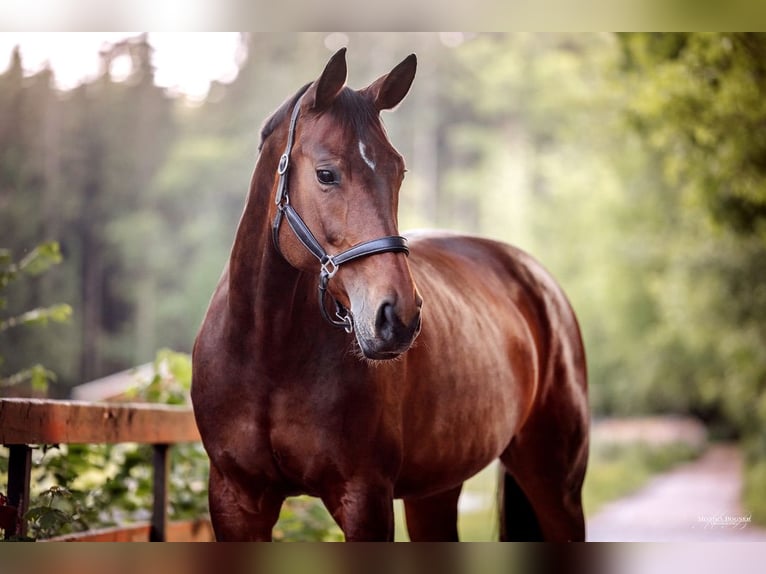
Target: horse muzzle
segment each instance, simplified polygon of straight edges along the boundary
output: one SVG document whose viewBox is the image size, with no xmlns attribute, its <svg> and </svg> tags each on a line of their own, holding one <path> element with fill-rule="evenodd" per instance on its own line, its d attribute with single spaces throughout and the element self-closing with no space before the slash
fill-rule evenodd
<svg viewBox="0 0 766 574">
<path fill-rule="evenodd" d="M 413 308 L 408 314 L 404 305 L 397 305 L 396 299 L 392 298 L 384 299 L 378 306 L 373 316 L 368 321 L 361 321 L 357 323 L 357 341 L 363 354 L 367 359 L 376 360 L 388 360 L 396 358 L 409 349 L 420 332 L 422 321 L 421 311 L 422 301 L 418 296 Z"/>
</svg>

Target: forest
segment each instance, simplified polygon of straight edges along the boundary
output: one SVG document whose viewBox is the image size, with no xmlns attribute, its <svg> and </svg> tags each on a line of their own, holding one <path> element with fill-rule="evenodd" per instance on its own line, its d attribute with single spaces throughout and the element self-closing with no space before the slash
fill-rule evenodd
<svg viewBox="0 0 766 574">
<path fill-rule="evenodd" d="M 204 102 L 191 102 L 155 86 L 151 38 L 141 34 L 103 50 L 101 75 L 67 92 L 56 88 L 51 68 L 29 75 L 22 70 L 23 53 L 17 49 L 0 76 L 0 248 L 19 261 L 44 242 L 58 242 L 61 262 L 46 272 L 4 285 L 2 319 L 42 305 L 65 304 L 73 310 L 68 321 L 0 330 L 0 380 L 38 363 L 50 372 L 49 395 L 66 398 L 70 387 L 152 360 L 160 347 L 189 352 L 210 296 L 227 259 L 257 153 L 259 126 L 281 102 L 317 75 L 333 50 L 348 45 L 349 85 L 360 88 L 411 52 L 418 53 L 419 69 L 412 91 L 398 110 L 383 117 L 391 140 L 407 160 L 408 174 L 401 192 L 400 228 L 442 227 L 509 241 L 530 252 L 555 274 L 570 298 L 582 327 L 588 356 L 591 406 L 594 417 L 642 413 L 688 413 L 704 421 L 716 436 L 741 438 L 747 447 L 752 479 L 766 485 L 766 220 L 766 34 L 608 34 L 262 33 L 243 35 L 240 74 L 230 83 L 214 83 Z M 130 58 L 128 78 L 113 78 L 113 62 Z M 0 394 L 24 392 L 6 384 Z"/>
</svg>

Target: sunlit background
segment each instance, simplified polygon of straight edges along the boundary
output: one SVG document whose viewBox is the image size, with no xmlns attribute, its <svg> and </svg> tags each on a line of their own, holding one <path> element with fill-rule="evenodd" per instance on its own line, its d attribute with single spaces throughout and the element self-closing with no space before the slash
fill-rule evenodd
<svg viewBox="0 0 766 574">
<path fill-rule="evenodd" d="M 704 429 L 659 455 L 628 449 L 628 465 L 618 466 L 614 447 L 595 442 L 586 502 L 590 513 L 654 471 L 703 453 L 708 443 L 732 440 L 744 462 L 743 511 L 766 523 L 766 192 L 766 37 L 759 34 L 638 34 L 316 33 L 291 34 L 181 33 L 2 34 L 0 40 L 0 244 L 17 261 L 48 240 L 59 243 L 63 261 L 44 273 L 11 282 L 0 294 L 7 302 L 2 318 L 61 302 L 72 307 L 70 320 L 0 331 L 2 394 L 29 394 L 39 387 L 12 375 L 41 364 L 49 396 L 66 398 L 74 386 L 151 361 L 163 347 L 188 354 L 211 294 L 227 258 L 255 160 L 261 124 L 281 102 L 318 74 L 333 51 L 348 45 L 349 85 L 361 88 L 412 52 L 418 53 L 419 70 L 411 94 L 395 112 L 383 115 L 391 140 L 407 160 L 408 172 L 401 194 L 401 228 L 441 227 L 508 240 L 531 252 L 560 280 L 579 317 L 588 353 L 593 418 L 673 415 Z M 487 473 L 463 498 L 464 509 L 485 509 L 493 477 Z M 464 524 L 490 520 L 469 512 Z"/>
<path fill-rule="evenodd" d="M 151 61 L 155 69 L 154 83 L 175 95 L 182 95 L 194 101 L 200 101 L 206 96 L 212 81 L 230 82 L 235 79 L 247 51 L 239 33 L 153 33 L 147 36 L 153 49 Z M 0 60 L 3 66 L 10 65 L 12 51 L 19 45 L 23 55 L 22 64 L 25 74 L 32 75 L 49 67 L 54 73 L 54 85 L 61 90 L 70 90 L 83 83 L 96 79 L 103 71 L 102 50 L 109 50 L 112 45 L 136 37 L 138 33 L 113 32 L 69 33 L 0 33 Z M 132 71 L 132 60 L 127 52 L 110 59 L 110 75 L 117 82 L 127 80 Z"/>
</svg>

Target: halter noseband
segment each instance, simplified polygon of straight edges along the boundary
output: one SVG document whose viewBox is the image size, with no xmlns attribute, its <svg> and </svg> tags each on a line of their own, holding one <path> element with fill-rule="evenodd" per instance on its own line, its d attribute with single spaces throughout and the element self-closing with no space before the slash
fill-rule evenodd
<svg viewBox="0 0 766 574">
<path fill-rule="evenodd" d="M 331 317 L 326 307 L 325 302 L 329 280 L 335 275 L 341 265 L 364 257 L 387 252 L 401 252 L 409 255 L 407 238 L 400 236 L 388 236 L 359 243 L 336 255 L 329 255 L 312 233 L 304 221 L 290 204 L 288 192 L 288 173 L 290 156 L 294 142 L 295 131 L 302 98 L 302 95 L 294 106 L 291 116 L 286 147 L 280 159 L 277 170 L 279 178 L 275 201 L 277 209 L 272 228 L 272 235 L 275 248 L 282 255 L 279 244 L 279 229 L 284 215 L 293 232 L 303 245 L 319 262 L 321 266 L 318 291 L 320 311 L 325 320 L 334 326 L 342 328 L 348 333 L 352 333 L 354 328 L 352 313 L 339 302 L 333 298 L 335 306 L 335 318 Z"/>
</svg>

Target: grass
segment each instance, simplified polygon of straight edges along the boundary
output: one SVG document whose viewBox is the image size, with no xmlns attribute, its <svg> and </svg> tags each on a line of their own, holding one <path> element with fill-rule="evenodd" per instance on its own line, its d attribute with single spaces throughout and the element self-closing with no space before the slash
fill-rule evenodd
<svg viewBox="0 0 766 574">
<path fill-rule="evenodd" d="M 642 442 L 634 442 L 622 444 L 597 442 L 592 445 L 589 466 L 583 490 L 583 498 L 586 517 L 592 515 L 607 503 L 632 493 L 644 486 L 654 475 L 668 470 L 678 464 L 692 460 L 701 454 L 701 449 L 682 442 L 653 445 Z M 464 541 L 497 541 L 498 531 L 496 495 L 497 465 L 493 464 L 465 483 L 462 496 L 473 504 L 465 504 L 459 516 L 459 538 Z M 396 520 L 396 541 L 408 540 L 405 527 L 403 503 L 397 500 L 395 504 Z M 766 481 L 766 464 L 763 477 Z"/>
<path fill-rule="evenodd" d="M 496 507 L 496 494 L 497 464 L 492 464 L 466 482 L 465 482 L 461 496 L 461 505 L 463 509 L 459 514 L 458 528 L 461 541 L 485 541 L 498 540 L 498 523 Z M 396 541 L 409 541 L 405 524 L 403 501 L 395 500 L 395 523 L 396 527 L 395 536 Z"/>
<path fill-rule="evenodd" d="M 642 487 L 655 475 L 668 470 L 678 464 L 695 459 L 701 454 L 702 449 L 682 442 L 676 442 L 654 445 L 643 442 L 632 442 L 627 444 L 607 443 L 595 443 L 591 448 L 589 466 L 583 490 L 583 501 L 586 516 L 592 515 L 607 503 L 628 495 Z"/>
<path fill-rule="evenodd" d="M 766 493 L 766 460 L 761 459 L 754 461 L 747 461 L 744 466 L 743 505 L 752 516 L 752 522 L 761 525 L 766 525 L 766 496 L 763 495 Z"/>
<path fill-rule="evenodd" d="M 653 445 L 643 442 L 616 443 L 594 441 L 591 446 L 590 460 L 583 491 L 583 497 L 586 517 L 595 513 L 605 504 L 634 492 L 647 483 L 652 476 L 665 471 L 680 463 L 694 459 L 701 453 L 701 449 L 682 442 Z M 497 464 L 494 463 L 466 482 L 463 489 L 458 527 L 461 541 L 491 541 L 498 539 L 498 525 L 496 499 Z M 297 508 L 305 514 L 298 518 L 300 524 L 295 525 L 295 518 L 286 510 L 276 529 L 278 536 L 281 532 L 288 540 L 342 540 L 342 534 L 318 499 Z M 403 503 L 398 499 L 395 503 L 395 541 L 409 541 L 406 529 Z M 752 477 L 752 485 L 766 484 L 766 463 Z M 307 531 L 303 523 L 306 519 L 305 512 L 310 512 L 313 526 Z M 756 490 L 754 485 L 754 498 L 760 499 L 761 490 Z"/>
</svg>

